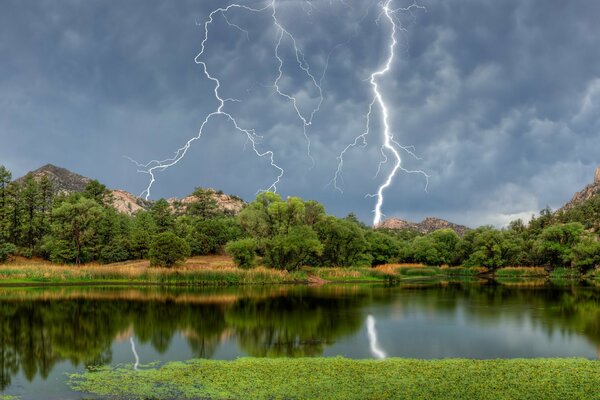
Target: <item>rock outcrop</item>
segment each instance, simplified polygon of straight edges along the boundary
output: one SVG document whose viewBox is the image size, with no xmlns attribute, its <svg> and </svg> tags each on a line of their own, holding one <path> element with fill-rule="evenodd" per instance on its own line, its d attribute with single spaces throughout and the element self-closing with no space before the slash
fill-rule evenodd
<svg viewBox="0 0 600 400">
<path fill-rule="evenodd" d="M 442 219 L 431 217 L 426 217 L 423 221 L 416 223 L 411 222 L 396 218 L 391 218 L 384 221 L 377 226 L 377 228 L 381 228 L 398 230 L 409 229 L 415 230 L 421 233 L 426 234 L 442 229 L 451 229 L 461 236 L 465 234 L 469 229 L 468 227 L 452 223 Z"/>
<path fill-rule="evenodd" d="M 599 193 L 600 195 L 600 166 L 595 171 L 594 179 L 593 183 L 586 186 L 583 190 L 576 193 L 571 200 L 560 209 L 558 210 L 568 210 L 578 205 L 583 203 Z"/>
<path fill-rule="evenodd" d="M 38 181 L 45 175 L 52 183 L 55 194 L 67 194 L 84 191 L 86 186 L 92 179 L 72 172 L 63 168 L 49 164 L 29 173 Z M 109 189 L 112 206 L 118 211 L 125 214 L 131 215 L 140 210 L 147 210 L 151 208 L 153 203 L 132 194 L 124 190 L 116 189 Z M 219 209 L 231 215 L 237 215 L 246 204 L 241 198 L 216 191 L 208 188 L 216 202 Z M 175 212 L 184 213 L 189 205 L 195 201 L 194 196 L 188 196 L 181 199 L 172 198 L 167 200 Z M 26 177 L 22 177 L 16 180 L 18 182 L 23 182 Z"/>
<path fill-rule="evenodd" d="M 236 215 L 243 209 L 246 204 L 242 199 L 236 196 L 228 195 L 210 188 L 206 190 L 211 192 L 213 199 L 216 201 L 218 209 L 230 215 Z M 184 213 L 189 205 L 196 202 L 196 198 L 192 195 L 181 198 L 183 199 L 171 198 L 167 199 L 167 201 L 170 205 L 172 210 L 176 213 Z"/>
<path fill-rule="evenodd" d="M 125 214 L 132 215 L 136 212 L 142 210 L 146 210 L 150 208 L 152 204 L 152 202 L 142 199 L 126 191 L 122 190 L 110 190 L 112 205 L 117 211 Z"/>
</svg>

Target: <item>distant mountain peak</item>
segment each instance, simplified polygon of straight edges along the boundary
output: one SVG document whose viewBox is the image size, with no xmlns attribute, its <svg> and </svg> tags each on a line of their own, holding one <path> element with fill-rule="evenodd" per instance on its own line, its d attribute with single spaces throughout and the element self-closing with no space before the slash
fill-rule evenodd
<svg viewBox="0 0 600 400">
<path fill-rule="evenodd" d="M 427 217 L 418 223 L 411 222 L 397 218 L 390 218 L 380 223 L 377 228 L 391 229 L 395 230 L 412 229 L 424 234 L 427 234 L 440 229 L 451 229 L 461 236 L 469 230 L 469 228 L 465 226 L 456 224 L 439 218 L 431 217 Z"/>
<path fill-rule="evenodd" d="M 47 164 L 25 175 L 32 175 L 34 179 L 38 180 L 45 176 L 52 182 L 55 193 L 65 193 L 80 192 L 84 190 L 86 186 L 91 180 L 90 178 L 74 173 L 64 168 L 59 167 L 52 164 Z M 19 182 L 23 181 L 26 177 L 23 177 L 16 180 Z"/>
</svg>

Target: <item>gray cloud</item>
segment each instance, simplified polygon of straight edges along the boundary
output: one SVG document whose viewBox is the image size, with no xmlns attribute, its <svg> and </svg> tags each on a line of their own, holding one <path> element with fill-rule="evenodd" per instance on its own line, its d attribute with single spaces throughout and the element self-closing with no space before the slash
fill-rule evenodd
<svg viewBox="0 0 600 400">
<path fill-rule="evenodd" d="M 381 83 L 392 112 L 393 131 L 401 143 L 415 146 L 421 160 L 404 157 L 407 168 L 420 168 L 432 175 L 427 193 L 422 176 L 399 174 L 385 199 L 384 214 L 417 220 L 430 214 L 470 225 L 505 223 L 512 218 L 525 217 L 547 205 L 558 207 L 591 179 L 600 146 L 600 54 L 596 50 L 600 28 L 597 23 L 600 3 L 592 0 L 564 1 L 423 0 L 429 11 L 402 15 L 405 27 L 392 73 Z M 133 192 L 142 192 L 147 180 L 122 155 L 129 155 L 141 161 L 168 157 L 196 132 L 205 115 L 214 109 L 213 86 L 193 59 L 199 51 L 204 28 L 196 24 L 222 1 L 62 1 L 28 2 L 6 0 L 0 7 L 0 161 L 19 175 L 49 161 Z M 298 195 L 323 201 L 330 212 L 343 215 L 353 210 L 369 222 L 374 201 L 364 195 L 375 192 L 383 176 L 374 178 L 380 158 L 381 135 L 376 110 L 367 147 L 350 150 L 344 164 L 343 195 L 327 185 L 335 172 L 338 152 L 363 131 L 370 94 L 367 76 L 386 59 L 388 27 L 377 19 L 377 2 L 342 2 L 325 0 L 308 2 L 277 1 L 279 18 L 296 37 L 315 75 L 320 77 L 329 56 L 329 67 L 323 82 L 325 99 L 308 132 L 316 165 L 312 169 L 300 123 L 289 101 L 275 94 L 271 86 L 278 71 L 273 49 L 277 34 L 268 16 L 232 10 L 228 20 L 248 31 L 248 38 L 217 15 L 204 60 L 222 83 L 222 95 L 242 100 L 227 106 L 244 127 L 255 128 L 263 137 L 259 148 L 275 150 L 277 162 L 287 170 L 279 188 L 283 195 Z M 215 187 L 251 199 L 257 190 L 268 186 L 277 174 L 264 159 L 257 158 L 248 147 L 245 138 L 223 118 L 216 118 L 178 166 L 159 174 L 153 196 L 182 196 L 198 185 Z M 280 52 L 285 57 L 283 87 L 299 97 L 301 110 L 312 109 L 318 100 L 316 91 L 298 70 L 287 41 Z M 397 0 L 398 7 L 413 3 Z"/>
</svg>

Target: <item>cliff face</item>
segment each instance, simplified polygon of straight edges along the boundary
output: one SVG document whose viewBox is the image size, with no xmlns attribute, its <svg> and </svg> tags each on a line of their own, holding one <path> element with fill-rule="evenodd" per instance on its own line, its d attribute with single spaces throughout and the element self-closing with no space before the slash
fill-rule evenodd
<svg viewBox="0 0 600 400">
<path fill-rule="evenodd" d="M 600 166 L 595 171 L 594 177 L 594 181 L 592 184 L 588 185 L 581 191 L 576 193 L 570 201 L 566 204 L 559 210 L 567 210 L 588 200 L 597 194 L 600 194 Z"/>
<path fill-rule="evenodd" d="M 29 173 L 38 181 L 45 175 L 52 182 L 55 194 L 68 194 L 78 192 L 83 192 L 86 186 L 91 180 L 90 178 L 77 174 L 62 168 L 49 164 Z M 111 197 L 112 205 L 119 212 L 126 214 L 131 215 L 140 210 L 147 210 L 151 208 L 153 203 L 132 194 L 124 190 L 116 189 L 109 189 Z M 239 213 L 246 203 L 242 199 L 209 189 L 221 210 L 233 215 Z M 193 196 L 188 196 L 181 199 L 172 198 L 168 200 L 174 211 L 184 213 L 188 206 L 196 200 Z M 23 182 L 26 177 L 22 177 L 16 180 L 18 182 Z"/>
<path fill-rule="evenodd" d="M 408 229 L 412 229 L 424 234 L 427 234 L 440 229 L 451 229 L 461 236 L 469 230 L 468 227 L 452 223 L 442 219 L 431 217 L 427 217 L 423 221 L 416 223 L 411 222 L 396 218 L 391 218 L 384 221 L 378 225 L 378 228 L 384 228 L 397 230 Z"/>
</svg>

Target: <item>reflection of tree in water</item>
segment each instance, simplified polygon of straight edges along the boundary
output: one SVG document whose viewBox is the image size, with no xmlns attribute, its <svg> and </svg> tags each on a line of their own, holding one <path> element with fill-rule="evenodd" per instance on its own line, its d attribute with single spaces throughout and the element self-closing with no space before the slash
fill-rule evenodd
<svg viewBox="0 0 600 400">
<path fill-rule="evenodd" d="M 235 329 L 241 347 L 251 356 L 292 356 L 313 356 L 322 354 L 325 345 L 330 344 L 342 336 L 356 332 L 363 324 L 360 307 L 364 302 L 365 296 L 345 297 L 323 297 L 285 295 L 267 299 L 256 299 L 248 298 L 238 301 L 226 314 L 227 325 Z"/>
<path fill-rule="evenodd" d="M 21 371 L 30 381 L 37 375 L 46 378 L 56 363 L 67 360 L 76 365 L 106 364 L 112 361 L 111 346 L 115 339 L 133 330 L 139 342 L 148 343 L 159 352 L 166 352 L 175 334 L 183 334 L 196 357 L 211 357 L 220 341 L 227 335 L 235 335 L 241 348 L 252 356 L 309 356 L 322 354 L 325 346 L 359 330 L 364 321 L 363 308 L 370 304 L 391 304 L 390 312 L 410 308 L 438 313 L 455 312 L 460 306 L 465 309 L 467 317 L 476 319 L 478 324 L 495 323 L 504 318 L 528 320 L 531 324 L 542 327 L 549 335 L 555 332 L 583 335 L 596 345 L 600 345 L 600 290 L 591 288 L 519 288 L 491 285 L 441 285 L 427 288 L 372 288 L 355 286 L 310 288 L 304 287 L 281 287 L 253 292 L 240 289 L 235 296 L 230 289 L 219 291 L 190 291 L 181 296 L 168 292 L 154 292 L 140 296 L 110 298 L 98 288 L 101 297 L 87 296 L 60 298 L 0 297 L 0 389 L 7 388 L 13 375 Z M 524 310 L 536 310 L 535 318 Z"/>
</svg>

